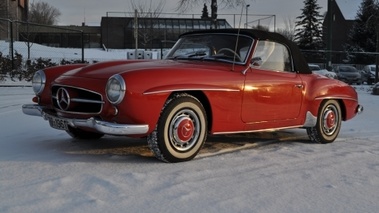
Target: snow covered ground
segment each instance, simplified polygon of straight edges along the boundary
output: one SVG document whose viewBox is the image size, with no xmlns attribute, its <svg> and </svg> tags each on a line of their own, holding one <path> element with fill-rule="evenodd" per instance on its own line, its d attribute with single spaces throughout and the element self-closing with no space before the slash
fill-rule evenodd
<svg viewBox="0 0 379 213">
<path fill-rule="evenodd" d="M 353 212 L 379 212 L 379 96 L 373 96 L 367 92 L 368 86 L 357 86 L 360 101 L 365 107 L 364 113 L 343 124 L 339 138 L 334 143 L 324 145 L 310 143 L 304 130 L 298 129 L 267 133 L 210 137 L 200 155 L 190 162 L 171 164 L 159 162 L 149 152 L 144 140 L 119 137 L 106 137 L 98 141 L 81 142 L 72 139 L 64 132 L 52 129 L 42 118 L 23 115 L 21 111 L 21 104 L 30 103 L 33 95 L 31 87 L 0 87 L 0 212 L 63 212 L 165 212 L 216 212 L 268 212 L 272 213 Z"/>
</svg>

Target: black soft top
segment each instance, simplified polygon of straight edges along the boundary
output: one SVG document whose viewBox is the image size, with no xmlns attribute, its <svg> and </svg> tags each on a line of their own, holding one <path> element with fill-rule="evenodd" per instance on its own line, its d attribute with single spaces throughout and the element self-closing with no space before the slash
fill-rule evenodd
<svg viewBox="0 0 379 213">
<path fill-rule="evenodd" d="M 212 33 L 217 33 L 238 34 L 248 36 L 253 38 L 257 40 L 267 40 L 277 42 L 285 45 L 289 47 L 293 57 L 294 63 L 294 67 L 297 72 L 303 74 L 312 73 L 303 55 L 297 45 L 293 42 L 289 40 L 282 35 L 278 33 L 252 29 L 218 29 L 216 30 L 209 30 L 195 31 L 184 33 L 180 37 L 193 34 Z"/>
</svg>

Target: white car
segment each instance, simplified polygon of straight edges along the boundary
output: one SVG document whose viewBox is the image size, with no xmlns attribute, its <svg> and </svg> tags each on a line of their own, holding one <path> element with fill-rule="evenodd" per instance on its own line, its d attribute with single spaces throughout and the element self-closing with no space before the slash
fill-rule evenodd
<svg viewBox="0 0 379 213">
<path fill-rule="evenodd" d="M 313 73 L 318 74 L 324 76 L 328 78 L 335 79 L 337 79 L 337 77 L 336 73 L 329 71 L 325 69 L 321 69 L 319 65 L 312 64 L 308 64 L 309 67 Z"/>
</svg>

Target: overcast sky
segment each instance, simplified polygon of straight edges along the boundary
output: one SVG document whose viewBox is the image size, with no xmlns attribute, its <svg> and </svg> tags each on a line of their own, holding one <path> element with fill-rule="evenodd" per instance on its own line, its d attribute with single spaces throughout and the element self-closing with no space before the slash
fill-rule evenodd
<svg viewBox="0 0 379 213">
<path fill-rule="evenodd" d="M 87 25 L 94 26 L 99 26 L 102 16 L 114 14 L 108 12 L 132 12 L 131 3 L 130 5 L 131 0 L 63 0 L 33 0 L 36 1 L 44 1 L 59 9 L 62 14 L 59 20 L 59 25 L 81 25 L 84 21 Z M 276 15 L 276 26 L 280 27 L 284 26 L 284 23 L 294 19 L 301 14 L 301 10 L 304 6 L 303 0 L 246 0 L 247 4 L 251 4 L 248 10 L 249 18 L 248 23 L 265 17 L 256 17 L 252 14 Z M 337 1 L 347 18 L 353 19 L 362 0 L 337 0 Z M 155 4 L 162 1 L 165 2 L 165 8 L 163 12 L 172 13 L 179 13 L 176 9 L 178 5 L 178 0 L 135 0 L 134 2 L 151 2 Z M 243 17 L 241 21 L 242 25 L 246 22 L 246 8 L 241 6 L 234 8 L 224 8 L 219 6 L 218 14 L 241 14 L 242 10 Z M 185 12 L 189 14 L 201 14 L 203 4 L 200 4 Z M 319 13 L 324 14 L 327 9 L 327 0 L 318 0 L 318 3 L 322 8 Z M 274 26 L 274 18 L 268 19 L 262 20 L 261 25 L 267 25 Z M 226 17 L 231 25 L 239 23 L 239 18 L 232 18 L 233 16 Z M 209 2 L 208 5 L 208 9 L 210 13 Z"/>
</svg>

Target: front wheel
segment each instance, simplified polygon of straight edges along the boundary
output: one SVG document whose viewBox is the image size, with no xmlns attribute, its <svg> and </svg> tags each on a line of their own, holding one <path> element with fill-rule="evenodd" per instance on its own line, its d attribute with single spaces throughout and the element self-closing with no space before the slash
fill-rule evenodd
<svg viewBox="0 0 379 213">
<path fill-rule="evenodd" d="M 191 160 L 195 157 L 202 147 L 206 139 L 207 133 L 207 122 L 205 110 L 199 100 L 192 96 L 187 94 L 177 94 L 168 100 L 163 108 L 155 130 L 147 137 L 148 144 L 155 156 L 159 159 L 166 162 L 178 162 Z"/>
<path fill-rule="evenodd" d="M 320 143 L 324 144 L 325 143 L 332 143 L 337 137 L 339 133 L 341 127 L 341 123 L 342 119 L 340 106 L 338 102 L 334 100 L 327 100 L 322 103 L 318 114 L 317 123 L 315 127 L 307 128 L 307 132 L 309 137 L 312 142 Z"/>
</svg>

